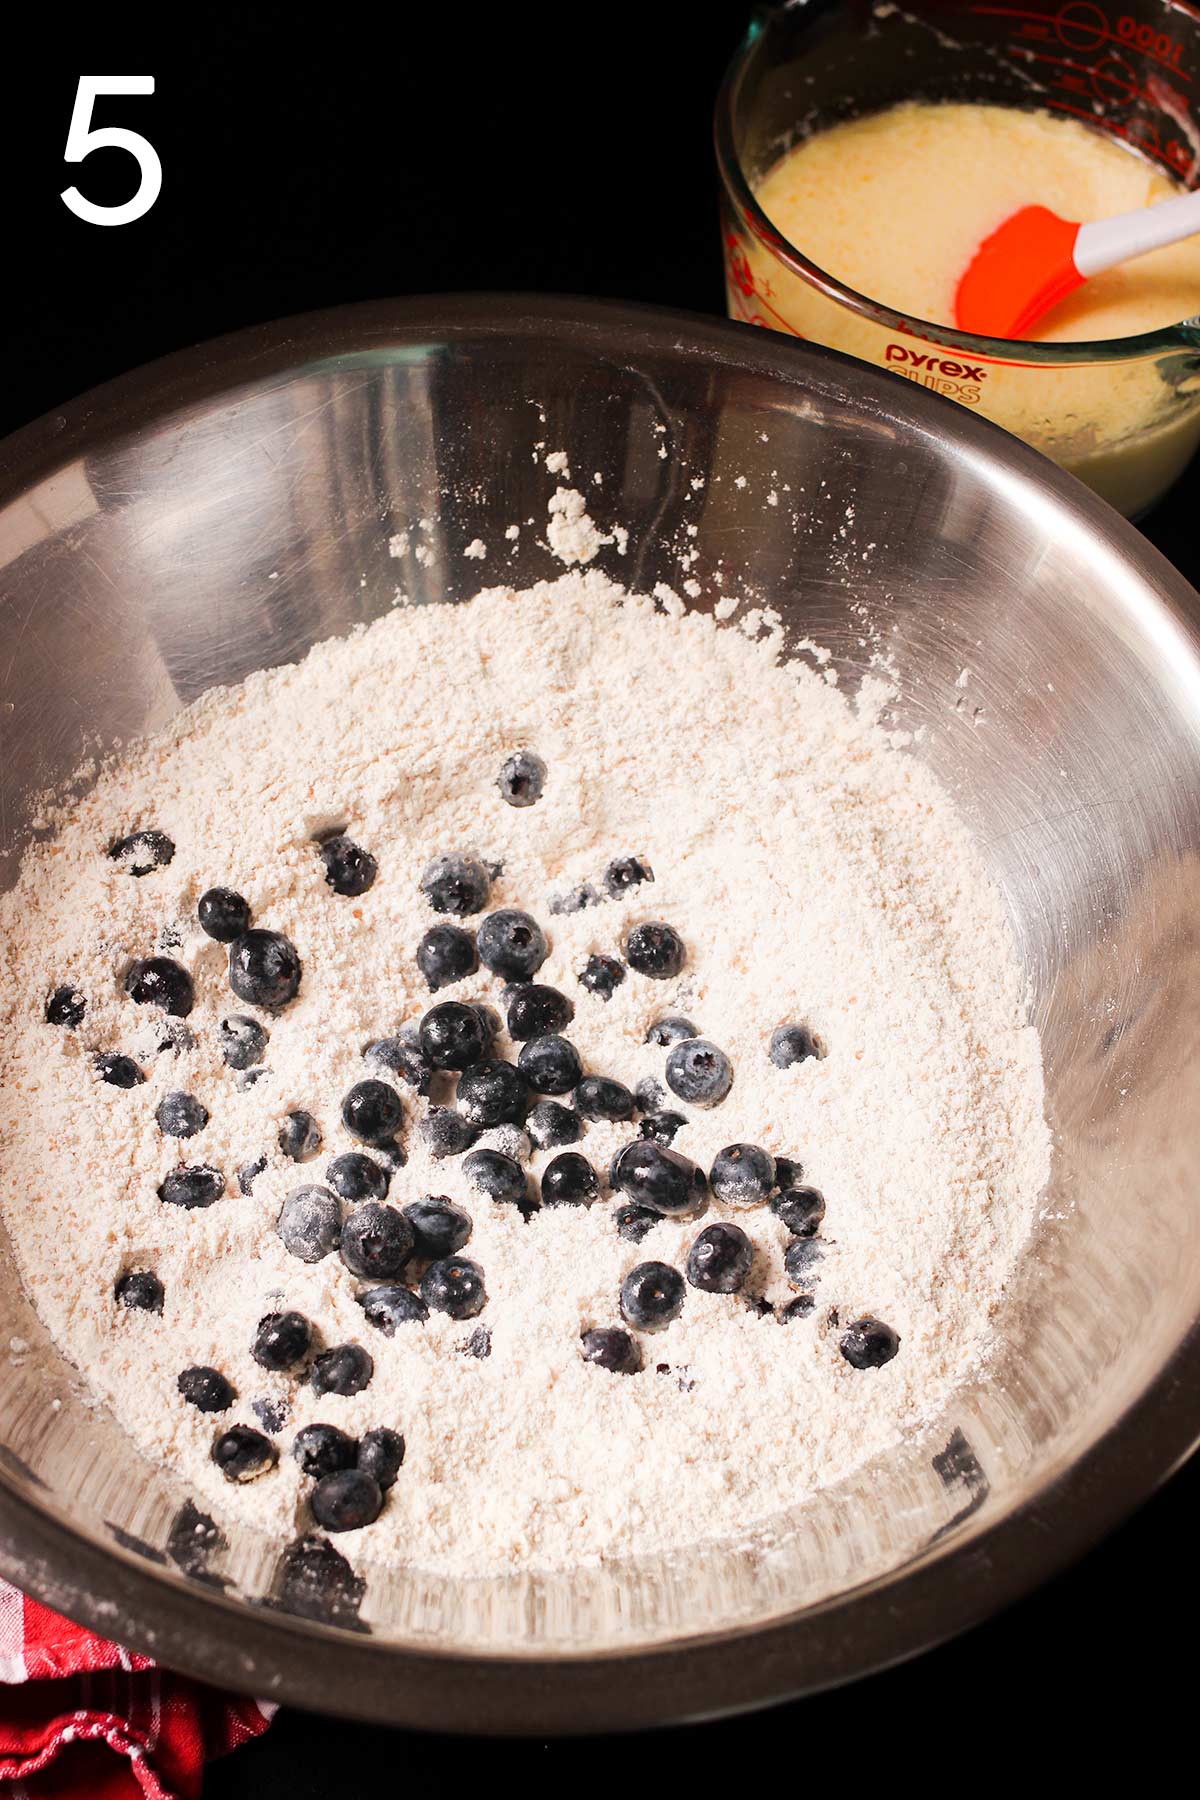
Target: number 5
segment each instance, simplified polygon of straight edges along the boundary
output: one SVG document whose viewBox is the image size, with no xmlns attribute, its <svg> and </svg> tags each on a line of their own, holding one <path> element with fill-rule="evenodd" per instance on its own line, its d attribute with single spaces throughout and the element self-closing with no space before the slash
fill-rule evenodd
<svg viewBox="0 0 1200 1800">
<path fill-rule="evenodd" d="M 102 226 L 119 226 L 139 219 L 151 209 L 161 192 L 163 167 L 155 149 L 142 135 L 120 127 L 89 129 L 95 98 L 106 95 L 153 95 L 156 80 L 149 76 L 80 76 L 64 154 L 65 163 L 81 163 L 92 150 L 109 147 L 127 150 L 138 162 L 141 178 L 137 191 L 128 201 L 111 207 L 91 203 L 74 185 L 61 193 L 61 198 L 71 212 L 86 222 Z"/>
</svg>

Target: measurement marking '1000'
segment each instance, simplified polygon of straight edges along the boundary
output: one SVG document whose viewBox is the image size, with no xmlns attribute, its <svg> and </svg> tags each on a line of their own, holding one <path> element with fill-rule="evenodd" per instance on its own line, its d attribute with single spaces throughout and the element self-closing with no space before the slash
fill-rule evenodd
<svg viewBox="0 0 1200 1800">
<path fill-rule="evenodd" d="M 1184 46 L 1164 33 L 1157 32 L 1152 25 L 1125 15 L 1117 20 L 1117 33 L 1121 40 L 1146 53 L 1151 54 L 1165 66 L 1179 70 Z"/>
</svg>

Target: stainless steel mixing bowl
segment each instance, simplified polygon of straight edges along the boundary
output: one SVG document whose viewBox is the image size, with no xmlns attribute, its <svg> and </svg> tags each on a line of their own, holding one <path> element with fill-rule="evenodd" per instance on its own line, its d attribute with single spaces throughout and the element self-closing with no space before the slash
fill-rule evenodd
<svg viewBox="0 0 1200 1800">
<path fill-rule="evenodd" d="M 35 791 L 69 778 L 88 748 L 155 725 L 208 687 L 284 661 L 388 608 L 398 583 L 416 600 L 460 599 L 497 572 L 506 524 L 544 518 L 552 482 L 535 450 L 565 447 L 598 515 L 629 527 L 628 555 L 606 549 L 599 564 L 631 584 L 682 586 L 679 545 L 695 547 L 701 608 L 743 583 L 781 609 L 791 634 L 827 644 L 846 691 L 885 653 L 899 680 L 893 714 L 957 798 L 1007 902 L 1045 1046 L 1057 1170 L 1028 1254 L 1001 1309 L 999 1359 L 922 1437 L 727 1549 L 474 1583 L 299 1559 L 243 1530 L 206 1526 L 180 1483 L 145 1463 L 86 1394 L 31 1312 L 0 1244 L 0 1569 L 46 1602 L 176 1666 L 292 1702 L 385 1720 L 499 1731 L 615 1727 L 741 1708 L 843 1679 L 910 1653 L 986 1615 L 1088 1546 L 1189 1452 L 1200 1421 L 1200 1209 L 1194 1193 L 1200 1090 L 1200 663 L 1193 626 L 1200 600 L 1126 523 L 1035 453 L 961 409 L 861 364 L 735 325 L 590 303 L 461 299 L 373 305 L 254 331 L 140 371 L 25 430 L 0 450 L 0 640 L 3 868 L 12 879 Z M 558 572 L 535 530 L 523 529 L 504 576 L 522 584 Z M 429 517 L 431 562 L 388 554 L 391 535 Z M 476 535 L 497 549 L 483 568 L 460 553 Z"/>
</svg>

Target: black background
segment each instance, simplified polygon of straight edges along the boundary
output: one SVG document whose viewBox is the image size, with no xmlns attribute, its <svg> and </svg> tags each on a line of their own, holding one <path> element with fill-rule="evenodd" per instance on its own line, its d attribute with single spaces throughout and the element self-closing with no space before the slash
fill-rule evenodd
<svg viewBox="0 0 1200 1800">
<path fill-rule="evenodd" d="M 85 29 L 57 18 L 8 67 L 0 129 L 5 171 L 2 432 L 153 356 L 256 321 L 366 296 L 462 289 L 531 289 L 611 295 L 712 312 L 723 307 L 709 126 L 712 96 L 750 5 L 667 3 L 411 9 L 195 9 L 194 14 L 127 11 Z M 1191 1467 L 1082 1564 L 988 1625 L 906 1667 L 763 1716 L 626 1740 L 486 1743 L 403 1734 L 284 1713 L 262 1741 L 210 1769 L 205 1800 L 281 1800 L 385 1794 L 398 1782 L 427 1795 L 509 1780 L 535 1791 L 654 1793 L 713 1780 L 728 1757 L 736 1780 L 757 1788 L 915 1778 L 954 1791 L 1018 1769 L 1078 1766 L 1082 1742 L 1152 1734 L 1161 1751 L 1192 1702 L 1192 1659 L 1170 1649 L 1172 1617 L 1191 1602 L 1200 1469 Z M 127 68 L 157 77 L 154 97 L 99 102 L 95 121 L 140 129 L 160 150 L 163 194 L 144 221 L 106 230 L 73 219 L 57 197 L 74 179 L 93 200 L 121 200 L 133 189 L 130 159 L 108 150 L 69 170 L 61 158 L 79 73 Z M 1200 579 L 1194 471 L 1142 527 L 1194 580 Z"/>
</svg>

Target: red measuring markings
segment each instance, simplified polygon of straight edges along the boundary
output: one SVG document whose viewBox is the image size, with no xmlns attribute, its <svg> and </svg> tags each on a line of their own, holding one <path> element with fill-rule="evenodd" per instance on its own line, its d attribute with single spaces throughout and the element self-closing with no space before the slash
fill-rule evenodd
<svg viewBox="0 0 1200 1800">
<path fill-rule="evenodd" d="M 1126 14 L 1118 16 L 1115 30 L 1109 16 L 1090 0 L 1071 0 L 1051 16 L 1028 9 L 976 4 L 972 10 L 981 15 L 1025 20 L 1027 35 L 1029 25 L 1037 27 L 1036 35 L 1042 37 L 1055 30 L 1062 47 L 1079 51 L 1098 48 L 1105 42 L 1130 48 L 1170 69 L 1189 84 L 1193 77 L 1183 66 L 1184 46 L 1182 42 Z"/>
</svg>

